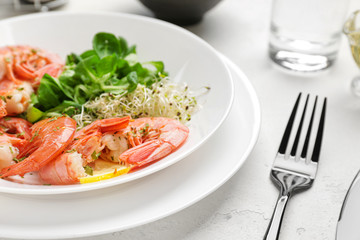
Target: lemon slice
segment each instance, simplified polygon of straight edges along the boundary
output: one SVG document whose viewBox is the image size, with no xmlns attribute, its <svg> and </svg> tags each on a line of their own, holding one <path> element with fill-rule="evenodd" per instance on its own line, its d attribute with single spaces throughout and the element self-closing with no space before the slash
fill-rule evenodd
<svg viewBox="0 0 360 240">
<path fill-rule="evenodd" d="M 118 164 L 105 161 L 99 159 L 99 160 L 95 161 L 95 165 L 92 176 L 87 176 L 79 179 L 81 184 L 90 183 L 91 183 L 108 179 L 122 175 L 128 173 L 130 169 L 130 167 L 128 167 L 122 166 Z"/>
</svg>

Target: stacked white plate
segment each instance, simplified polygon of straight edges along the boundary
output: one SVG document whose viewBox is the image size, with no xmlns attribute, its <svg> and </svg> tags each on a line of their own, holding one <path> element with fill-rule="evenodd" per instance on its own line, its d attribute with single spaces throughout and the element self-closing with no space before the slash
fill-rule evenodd
<svg viewBox="0 0 360 240">
<path fill-rule="evenodd" d="M 38 239 L 65 238 L 95 235 L 122 230 L 150 222 L 172 214 L 200 200 L 215 190 L 231 177 L 242 165 L 255 144 L 260 129 L 260 107 L 255 93 L 249 81 L 237 66 L 219 54 L 208 44 L 193 34 L 177 26 L 157 20 L 133 15 L 101 13 L 53 13 L 49 14 L 37 14 L 0 21 L 0 46 L 5 45 L 25 44 L 42 48 L 57 53 L 64 57 L 71 52 L 79 53 L 91 47 L 92 36 L 99 32 L 109 32 L 127 39 L 129 43 L 137 45 L 137 50 L 140 61 L 162 60 L 173 81 L 183 81 L 188 83 L 190 89 L 199 89 L 203 87 L 211 87 L 209 93 L 201 99 L 203 108 L 193 116 L 189 124 L 190 132 L 189 139 L 178 151 L 148 167 L 136 172 L 104 181 L 90 184 L 62 186 L 43 186 L 14 183 L 4 180 L 0 180 L 0 200 L 6 208 L 2 208 L 2 216 L 7 216 L 0 220 L 1 237 L 32 238 Z"/>
</svg>

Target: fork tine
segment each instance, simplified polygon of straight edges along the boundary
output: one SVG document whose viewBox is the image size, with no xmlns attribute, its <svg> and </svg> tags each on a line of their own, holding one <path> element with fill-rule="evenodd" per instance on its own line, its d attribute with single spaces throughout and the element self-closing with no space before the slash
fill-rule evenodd
<svg viewBox="0 0 360 240">
<path fill-rule="evenodd" d="M 325 121 L 325 116 L 327 100 L 325 97 L 321 114 L 320 121 L 318 129 L 313 152 L 311 159 L 311 161 L 316 162 L 318 162 L 320 153 L 321 146 L 323 134 L 324 127 Z"/>
<path fill-rule="evenodd" d="M 310 139 L 312 128 L 315 112 L 316 109 L 318 96 L 316 96 L 313 108 L 312 113 L 310 120 L 308 129 L 305 140 L 301 154 L 301 158 L 306 158 L 307 153 Z"/>
<path fill-rule="evenodd" d="M 302 129 L 304 121 L 304 120 L 306 113 L 307 106 L 309 98 L 309 94 L 308 93 L 306 100 L 303 111 L 300 121 L 298 129 L 296 135 L 293 145 L 293 146 L 290 153 L 291 156 L 295 156 L 296 154 L 297 149 L 299 142 Z"/>
<path fill-rule="evenodd" d="M 294 107 L 292 111 L 289 119 L 282 139 L 280 145 L 278 152 L 282 154 L 285 154 L 286 150 L 289 140 L 293 124 L 294 124 L 294 122 L 297 110 L 300 100 L 301 96 L 301 93 L 299 93 L 298 97 L 295 103 Z"/>
</svg>

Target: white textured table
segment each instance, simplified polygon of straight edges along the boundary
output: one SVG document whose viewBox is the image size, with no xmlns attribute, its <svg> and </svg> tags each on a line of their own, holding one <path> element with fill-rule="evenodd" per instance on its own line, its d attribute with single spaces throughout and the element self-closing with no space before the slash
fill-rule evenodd
<svg viewBox="0 0 360 240">
<path fill-rule="evenodd" d="M 117 239 L 132 240 L 136 239 L 155 240 L 184 239 L 188 240 L 209 239 L 262 239 L 270 218 L 279 192 L 269 179 L 270 169 L 290 110 L 299 91 L 327 96 L 329 100 L 326 128 L 318 174 L 314 185 L 310 190 L 294 196 L 286 211 L 280 239 L 333 240 L 335 236 L 337 220 L 343 199 L 352 179 L 360 167 L 360 99 L 352 96 L 349 90 L 350 80 L 358 71 L 351 57 L 345 37 L 343 39 L 337 62 L 330 71 L 319 76 L 306 78 L 285 74 L 273 67 L 267 56 L 267 44 L 271 3 L 265 0 L 225 0 L 207 14 L 201 23 L 187 28 L 204 39 L 239 66 L 243 70 L 255 87 L 262 106 L 262 124 L 258 142 L 247 161 L 235 176 L 214 193 L 190 207 L 176 214 L 146 225 L 116 233 L 93 237 L 80 238 L 84 240 L 102 239 L 107 240 Z M 131 13 L 149 16 L 153 15 L 136 0 L 70 0 L 69 4 L 60 9 L 66 11 L 100 10 Z M 0 19 L 14 14 L 0 4 Z M 360 8 L 360 1 L 353 0 L 349 12 Z"/>
</svg>

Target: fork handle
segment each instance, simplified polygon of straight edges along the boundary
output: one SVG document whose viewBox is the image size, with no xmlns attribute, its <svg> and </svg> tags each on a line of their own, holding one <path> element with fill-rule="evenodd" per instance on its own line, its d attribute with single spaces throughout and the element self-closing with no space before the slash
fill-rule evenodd
<svg viewBox="0 0 360 240">
<path fill-rule="evenodd" d="M 264 240 L 277 240 L 279 236 L 280 230 L 281 225 L 285 209 L 287 205 L 287 203 L 290 197 L 290 192 L 283 194 L 282 193 L 279 197 L 274 211 L 272 217 L 265 235 Z"/>
</svg>

